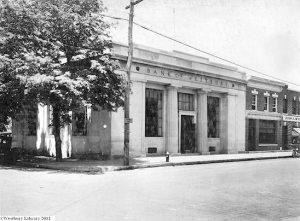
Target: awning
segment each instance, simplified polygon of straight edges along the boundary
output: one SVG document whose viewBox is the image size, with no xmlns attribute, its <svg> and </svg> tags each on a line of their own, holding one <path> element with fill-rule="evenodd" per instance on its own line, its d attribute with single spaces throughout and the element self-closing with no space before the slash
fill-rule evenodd
<svg viewBox="0 0 300 221">
<path fill-rule="evenodd" d="M 300 128 L 293 128 L 292 132 L 292 136 L 300 136 Z"/>
</svg>

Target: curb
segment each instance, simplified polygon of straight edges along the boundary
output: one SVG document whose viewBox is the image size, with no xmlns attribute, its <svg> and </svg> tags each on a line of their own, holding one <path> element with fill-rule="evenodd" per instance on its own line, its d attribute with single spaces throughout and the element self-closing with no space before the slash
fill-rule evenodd
<svg viewBox="0 0 300 221">
<path fill-rule="evenodd" d="M 264 160 L 272 159 L 287 158 L 292 158 L 292 156 L 277 156 L 275 157 L 262 157 L 250 158 L 230 159 L 217 160 L 199 161 L 180 162 L 176 162 L 172 163 L 172 162 L 165 163 L 149 164 L 140 165 L 124 166 L 118 167 L 113 171 L 130 170 L 139 169 L 150 168 L 161 167 L 178 166 L 191 165 L 204 164 L 223 163 L 234 162 L 245 161 Z"/>
<path fill-rule="evenodd" d="M 57 167 L 49 165 L 41 164 L 37 163 L 21 162 L 17 162 L 16 166 L 22 167 L 33 168 L 49 169 L 50 170 L 63 171 L 79 173 L 92 173 L 94 174 L 99 173 L 103 174 L 101 173 L 116 171 L 130 170 L 150 168 L 178 166 L 191 165 L 207 164 L 220 163 L 236 162 L 245 161 L 264 160 L 273 159 L 286 158 L 290 158 L 293 156 L 273 156 L 271 157 L 259 157 L 249 158 L 231 159 L 227 159 L 200 161 L 178 162 L 168 162 L 160 163 L 146 164 L 126 166 L 113 166 L 109 167 L 105 166 L 93 167 Z"/>
</svg>

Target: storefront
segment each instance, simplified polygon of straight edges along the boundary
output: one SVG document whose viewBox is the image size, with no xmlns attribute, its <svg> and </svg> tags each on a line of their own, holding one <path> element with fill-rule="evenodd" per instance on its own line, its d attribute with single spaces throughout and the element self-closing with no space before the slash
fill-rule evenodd
<svg viewBox="0 0 300 221">
<path fill-rule="evenodd" d="M 280 82 L 270 80 L 257 77 L 251 77 L 247 83 L 246 106 L 246 151 L 256 151 L 279 150 L 282 148 L 282 126 L 282 111 L 283 89 L 285 88 L 285 84 Z"/>
<path fill-rule="evenodd" d="M 282 135 L 283 139 L 283 145 L 284 149 L 290 149 L 296 147 L 300 147 L 300 116 L 290 115 L 283 115 L 282 118 L 283 123 L 283 127 L 282 131 L 283 131 Z"/>
<path fill-rule="evenodd" d="M 133 122 L 130 126 L 130 155 L 161 155 L 166 152 L 175 153 L 199 153 L 203 154 L 224 153 L 235 153 L 245 150 L 245 98 L 246 82 L 245 73 L 240 72 L 235 68 L 214 63 L 205 58 L 179 52 L 168 52 L 139 46 L 135 46 L 131 76 L 132 82 L 132 93 L 130 99 L 130 114 Z M 123 155 L 123 111 L 119 110 L 111 116 L 112 120 L 111 149 L 112 155 Z M 120 61 L 124 75 L 127 56 L 127 46 L 119 44 L 114 44 L 114 55 Z"/>
</svg>

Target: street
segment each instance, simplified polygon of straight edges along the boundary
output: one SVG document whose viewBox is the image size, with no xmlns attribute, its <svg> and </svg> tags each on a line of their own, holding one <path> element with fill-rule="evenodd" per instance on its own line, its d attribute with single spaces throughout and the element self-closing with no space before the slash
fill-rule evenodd
<svg viewBox="0 0 300 221">
<path fill-rule="evenodd" d="M 79 220 L 193 220 L 300 220 L 300 159 L 287 158 L 281 159 L 199 165 L 153 168 L 114 172 L 94 175 L 35 169 L 23 169 L 0 166 L 0 215 L 29 216 L 55 216 L 56 221 Z"/>
</svg>

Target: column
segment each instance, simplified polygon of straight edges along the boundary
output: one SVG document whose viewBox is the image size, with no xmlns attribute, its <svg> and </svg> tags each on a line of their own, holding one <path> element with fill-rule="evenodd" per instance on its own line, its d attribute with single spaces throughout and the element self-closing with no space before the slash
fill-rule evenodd
<svg viewBox="0 0 300 221">
<path fill-rule="evenodd" d="M 166 150 L 170 153 L 178 153 L 178 141 L 179 137 L 178 136 L 178 100 L 177 87 L 173 86 L 168 86 L 167 89 L 166 113 Z"/>
<path fill-rule="evenodd" d="M 202 154 L 209 154 L 207 142 L 207 91 L 199 90 L 197 92 L 197 140 L 198 152 Z"/>
<path fill-rule="evenodd" d="M 236 112 L 236 95 L 234 94 L 228 93 L 227 96 L 227 115 L 226 113 L 227 119 L 227 128 L 226 126 L 227 134 L 227 145 L 226 147 L 227 151 L 225 151 L 229 154 L 232 153 L 237 153 L 236 141 L 237 139 L 237 131 L 236 123 L 237 119 Z"/>
</svg>

